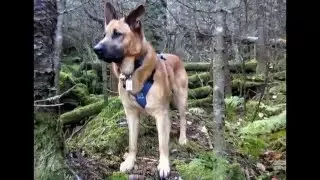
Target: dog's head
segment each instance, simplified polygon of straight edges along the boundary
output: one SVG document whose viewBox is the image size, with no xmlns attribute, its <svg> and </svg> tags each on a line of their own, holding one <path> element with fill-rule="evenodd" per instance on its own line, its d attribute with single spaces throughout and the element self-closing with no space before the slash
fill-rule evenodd
<svg viewBox="0 0 320 180">
<path fill-rule="evenodd" d="M 108 63 L 114 62 L 120 64 L 125 57 L 136 57 L 141 53 L 142 49 L 142 44 L 144 36 L 140 19 L 145 12 L 145 9 L 143 5 L 140 5 L 133 10 L 126 16 L 120 19 L 117 18 L 117 14 L 113 6 L 108 2 L 106 2 L 105 7 L 105 30 L 103 39 L 99 43 L 95 45 L 94 50 L 99 59 L 104 61 Z"/>
</svg>

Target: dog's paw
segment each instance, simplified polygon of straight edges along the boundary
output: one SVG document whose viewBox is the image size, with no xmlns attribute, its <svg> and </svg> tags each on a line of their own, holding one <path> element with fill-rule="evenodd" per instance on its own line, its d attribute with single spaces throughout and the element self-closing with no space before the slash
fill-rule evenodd
<svg viewBox="0 0 320 180">
<path fill-rule="evenodd" d="M 159 164 L 157 168 L 159 172 L 159 175 L 162 180 L 162 178 L 166 178 L 168 177 L 170 173 L 170 169 L 169 162 L 168 160 L 160 160 Z"/>
<path fill-rule="evenodd" d="M 134 158 L 128 157 L 125 161 L 121 163 L 120 167 L 120 171 L 122 172 L 126 172 L 132 170 L 132 169 L 134 166 Z"/>
<path fill-rule="evenodd" d="M 180 137 L 179 139 L 179 143 L 180 145 L 184 145 L 187 144 L 188 140 L 186 137 Z"/>
</svg>

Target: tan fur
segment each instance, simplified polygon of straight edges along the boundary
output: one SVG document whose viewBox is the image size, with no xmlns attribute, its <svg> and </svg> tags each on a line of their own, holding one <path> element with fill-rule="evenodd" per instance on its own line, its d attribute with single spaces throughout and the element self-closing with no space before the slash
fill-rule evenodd
<svg viewBox="0 0 320 180">
<path fill-rule="evenodd" d="M 170 171 L 169 160 L 169 140 L 171 125 L 169 117 L 169 106 L 171 99 L 179 110 L 180 118 L 180 131 L 179 144 L 187 144 L 186 129 L 186 125 L 185 112 L 187 107 L 188 87 L 188 77 L 182 61 L 178 56 L 171 54 L 162 54 L 167 60 L 159 60 L 151 44 L 144 39 L 143 31 L 134 30 L 122 19 L 118 20 L 111 20 L 106 27 L 106 33 L 111 32 L 116 28 L 119 32 L 126 33 L 120 46 L 124 47 L 125 57 L 121 64 L 112 63 L 113 71 L 118 79 L 121 73 L 130 73 L 130 68 L 127 67 L 132 65 L 136 57 L 146 53 L 142 66 L 135 70 L 132 75 L 133 90 L 129 92 L 123 88 L 123 81 L 119 79 L 118 89 L 121 100 L 127 117 L 129 132 L 129 154 L 124 162 L 121 163 L 120 170 L 124 172 L 133 168 L 137 152 L 137 141 L 139 129 L 139 118 L 141 113 L 143 114 L 150 115 L 155 118 L 157 127 L 159 144 L 159 151 L 160 155 L 158 169 L 161 177 L 167 177 Z M 132 94 L 136 94 L 141 90 L 146 79 L 149 78 L 155 68 L 154 78 L 153 76 L 154 82 L 147 95 L 147 104 L 144 110 L 136 101 Z"/>
</svg>

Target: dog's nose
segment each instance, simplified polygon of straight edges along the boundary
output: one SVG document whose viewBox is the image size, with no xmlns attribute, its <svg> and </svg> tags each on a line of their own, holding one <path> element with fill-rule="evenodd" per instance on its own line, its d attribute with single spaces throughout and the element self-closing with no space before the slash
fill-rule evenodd
<svg viewBox="0 0 320 180">
<path fill-rule="evenodd" d="M 99 43 L 99 44 L 96 45 L 93 49 L 96 54 L 96 55 L 101 56 L 102 55 L 105 48 L 104 49 L 104 45 Z"/>
</svg>

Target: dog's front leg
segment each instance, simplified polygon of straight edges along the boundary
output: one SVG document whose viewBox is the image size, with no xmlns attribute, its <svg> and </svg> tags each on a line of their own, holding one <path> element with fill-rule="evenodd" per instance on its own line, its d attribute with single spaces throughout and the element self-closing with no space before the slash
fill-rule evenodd
<svg viewBox="0 0 320 180">
<path fill-rule="evenodd" d="M 169 175 L 170 171 L 169 158 L 169 140 L 171 128 L 171 124 L 170 122 L 169 115 L 168 111 L 165 112 L 157 113 L 155 117 L 156 118 L 156 122 L 158 134 L 159 148 L 160 155 L 158 168 L 159 174 L 161 178 L 165 178 Z"/>
<path fill-rule="evenodd" d="M 125 161 L 121 163 L 120 167 L 120 171 L 123 172 L 129 171 L 134 167 L 135 159 L 136 161 L 137 147 L 137 141 L 139 129 L 139 113 L 137 109 L 129 108 L 124 108 L 125 110 L 127 120 L 128 124 L 129 134 L 129 151 L 128 155 L 125 160 Z"/>
</svg>

